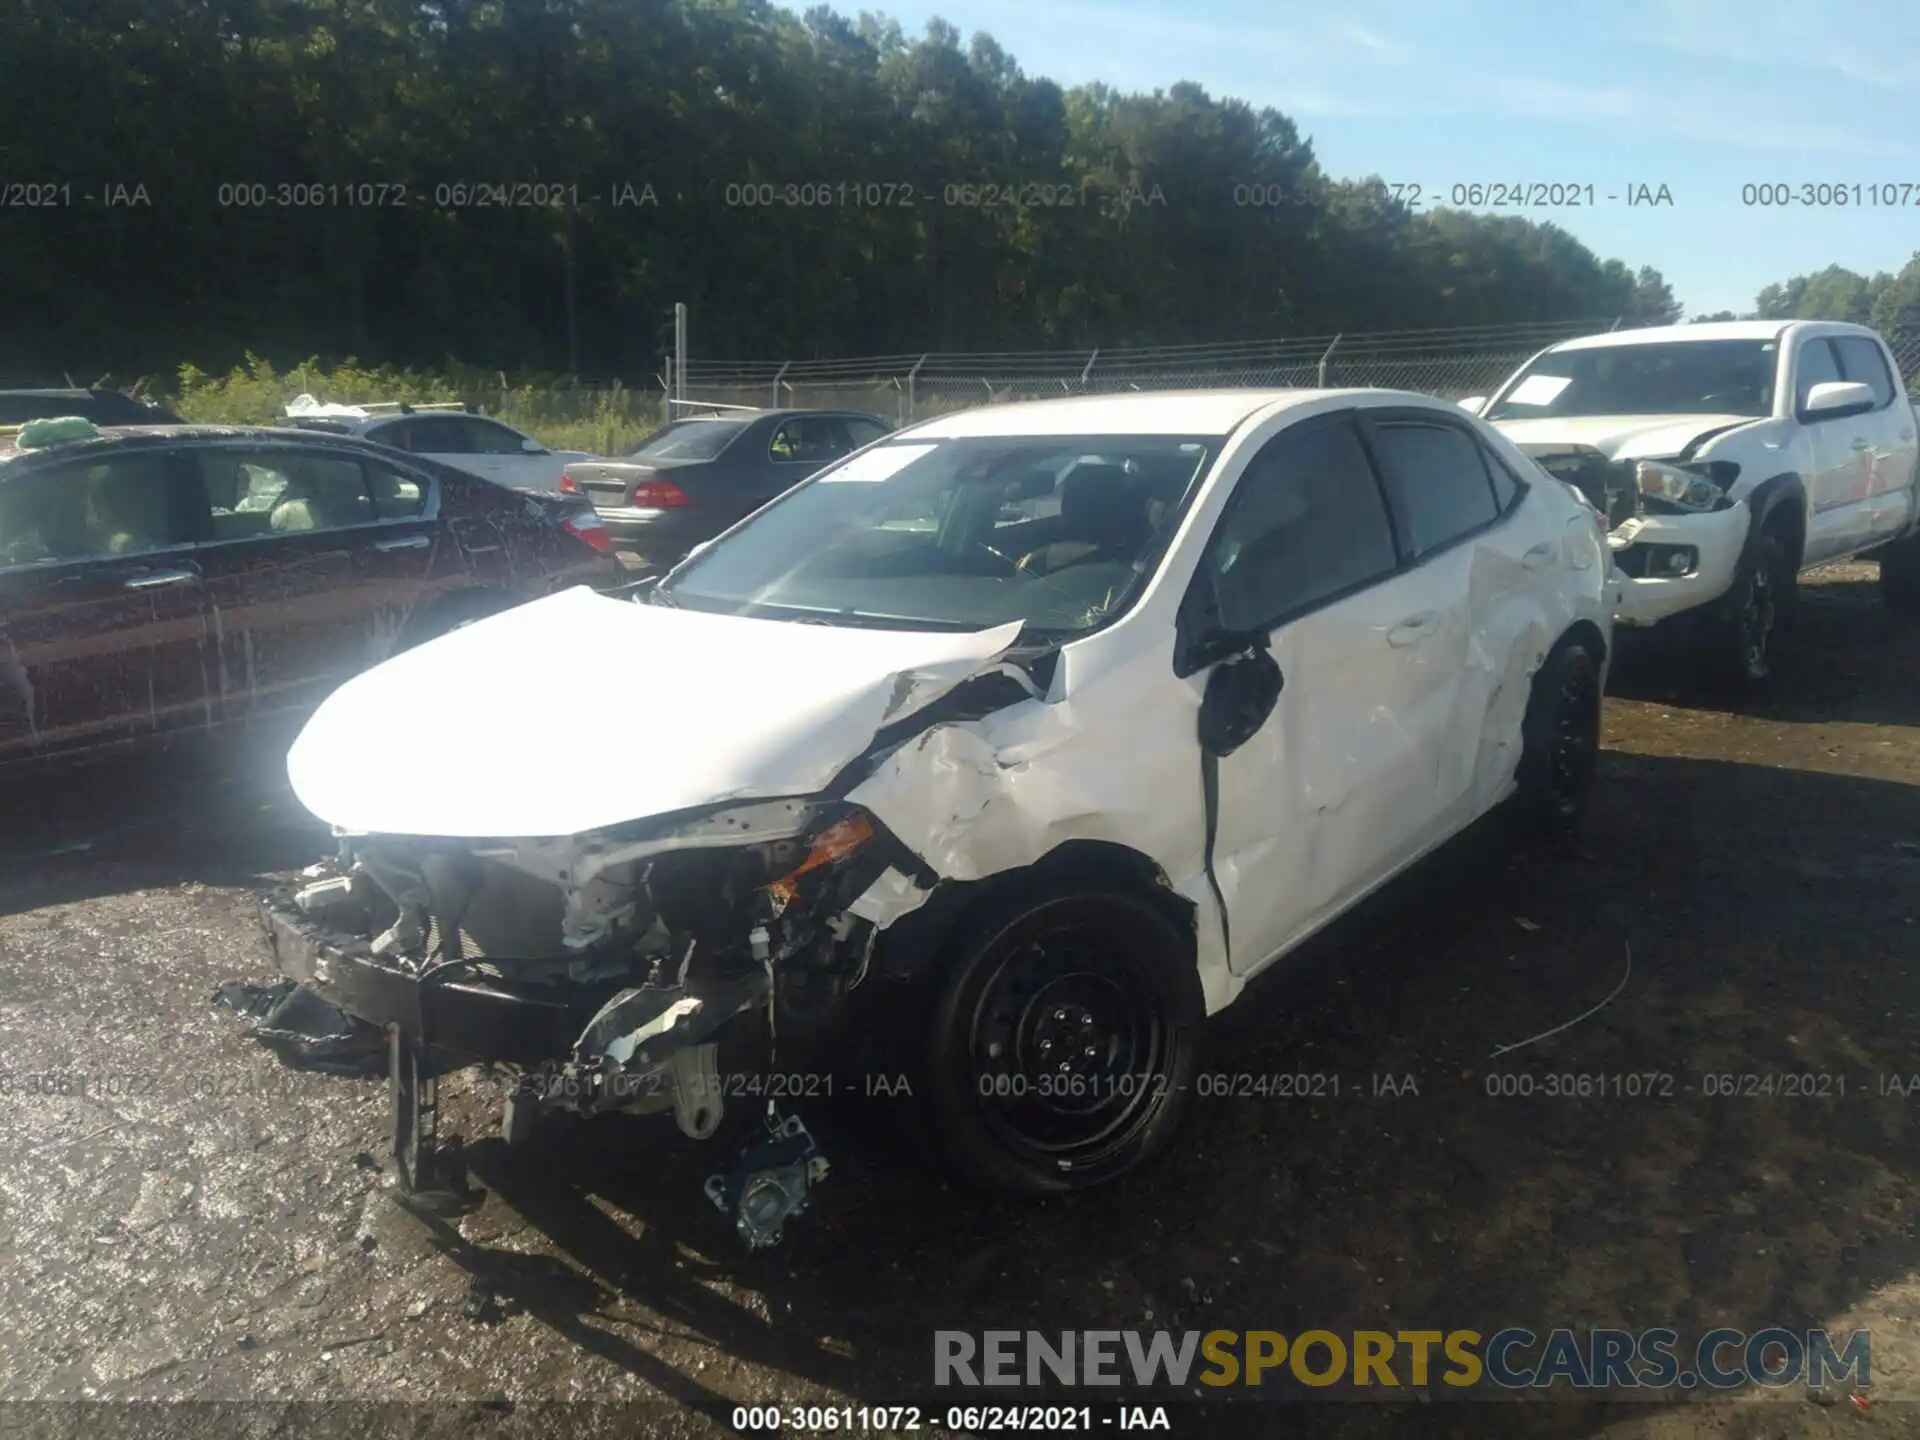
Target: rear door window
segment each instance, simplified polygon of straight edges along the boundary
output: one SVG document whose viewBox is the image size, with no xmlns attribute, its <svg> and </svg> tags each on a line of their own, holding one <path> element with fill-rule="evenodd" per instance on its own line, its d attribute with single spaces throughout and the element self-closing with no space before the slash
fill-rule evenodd
<svg viewBox="0 0 1920 1440">
<path fill-rule="evenodd" d="M 476 438 L 464 420 L 457 417 L 419 417 L 413 421 L 406 448 L 413 453 L 434 455 L 439 454 L 467 454 L 490 453 L 475 448 Z"/>
<path fill-rule="evenodd" d="M 1440 423 L 1394 419 L 1370 423 L 1369 433 L 1413 557 L 1427 556 L 1491 524 L 1499 516 L 1494 487 L 1476 439 L 1460 428 Z"/>
</svg>

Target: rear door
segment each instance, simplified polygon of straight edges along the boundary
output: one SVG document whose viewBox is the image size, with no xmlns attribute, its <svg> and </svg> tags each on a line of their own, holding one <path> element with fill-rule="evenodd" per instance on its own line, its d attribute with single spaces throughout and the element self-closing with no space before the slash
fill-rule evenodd
<svg viewBox="0 0 1920 1440">
<path fill-rule="evenodd" d="M 350 450 L 238 443 L 196 447 L 189 456 L 207 510 L 202 542 L 195 552 L 204 575 L 211 636 L 212 686 L 223 714 L 234 719 L 311 707 L 350 675 L 383 657 L 412 613 L 442 588 L 465 580 L 465 562 L 438 522 L 438 484 L 426 474 Z"/>
<path fill-rule="evenodd" d="M 1875 393 L 1875 410 L 1859 418 L 1861 428 L 1848 448 L 1864 460 L 1862 514 L 1855 546 L 1892 538 L 1904 531 L 1915 502 L 1916 436 L 1914 413 L 1879 341 L 1863 335 L 1836 337 L 1833 342 L 1845 380 L 1869 384 Z"/>
<path fill-rule="evenodd" d="M 0 763 L 28 760 L 202 724 L 211 717 L 205 674 L 201 574 L 183 522 L 174 453 L 167 449 L 143 447 L 0 475 Z"/>
<path fill-rule="evenodd" d="M 1470 816 L 1484 717 L 1491 692 L 1503 679 L 1502 656 L 1486 652 L 1487 608 L 1496 594 L 1525 586 L 1536 572 L 1558 568 L 1561 548 L 1559 535 L 1529 535 L 1504 522 L 1518 491 L 1497 492 L 1479 441 L 1467 423 L 1421 409 L 1361 411 L 1362 433 L 1384 481 L 1402 549 L 1423 602 L 1393 623 L 1385 638 L 1415 658 L 1407 701 L 1421 711 L 1413 726 L 1427 748 L 1407 780 L 1410 808 L 1423 817 L 1423 828 L 1409 837 L 1412 851 L 1421 850 L 1459 828 Z"/>
</svg>

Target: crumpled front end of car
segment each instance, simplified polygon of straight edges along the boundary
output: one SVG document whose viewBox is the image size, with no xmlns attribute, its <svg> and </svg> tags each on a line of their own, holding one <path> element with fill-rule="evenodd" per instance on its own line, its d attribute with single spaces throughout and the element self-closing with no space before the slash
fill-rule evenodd
<svg viewBox="0 0 1920 1440">
<path fill-rule="evenodd" d="M 870 964 L 878 930 L 848 909 L 891 866 L 913 863 L 870 814 L 842 800 L 763 801 L 561 839 L 493 840 L 347 836 L 336 859 L 310 868 L 299 885 L 265 896 L 262 913 L 281 969 L 361 1025 L 386 1032 L 396 1096 L 396 1154 L 404 1181 L 418 1189 L 430 1183 L 434 1076 L 475 1062 L 490 1065 L 510 1081 L 503 1128 L 509 1140 L 522 1138 L 543 1113 L 668 1112 L 688 1137 L 713 1137 L 731 1098 L 776 1101 L 774 1090 L 720 1069 L 721 1041 L 752 1038 L 767 1071 L 779 1067 L 782 1034 L 805 1040 L 835 1018 Z M 716 1174 L 711 1189 L 752 1243 L 771 1243 L 779 1228 L 740 1209 L 763 1165 L 748 1155 L 742 1184 Z M 804 1127 L 769 1104 L 769 1132 L 756 1151 L 805 1137 Z M 818 1155 L 805 1152 L 806 1168 L 818 1179 Z"/>
</svg>

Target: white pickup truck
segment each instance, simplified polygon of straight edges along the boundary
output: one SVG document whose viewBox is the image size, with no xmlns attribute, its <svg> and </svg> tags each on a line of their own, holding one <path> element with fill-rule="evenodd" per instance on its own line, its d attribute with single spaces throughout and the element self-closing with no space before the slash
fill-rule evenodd
<svg viewBox="0 0 1920 1440">
<path fill-rule="evenodd" d="M 1875 330 L 1837 322 L 1743 320 L 1617 332 L 1564 341 L 1531 358 L 1490 397 L 1471 397 L 1460 404 L 1491 421 L 1549 472 L 1575 485 L 1606 513 L 1621 584 L 1618 623 L 1643 626 L 1684 617 L 1711 668 L 1732 681 L 1752 684 L 1766 678 L 1775 626 L 1790 610 L 1801 571 L 1851 557 L 1877 558 L 1885 601 L 1904 614 L 1920 613 L 1920 501 L 1916 497 L 1916 412 L 1892 353 Z"/>
</svg>

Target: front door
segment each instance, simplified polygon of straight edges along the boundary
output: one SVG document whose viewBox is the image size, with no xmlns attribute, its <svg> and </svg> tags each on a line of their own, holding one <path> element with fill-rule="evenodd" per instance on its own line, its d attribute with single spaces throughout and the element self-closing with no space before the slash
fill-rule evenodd
<svg viewBox="0 0 1920 1440">
<path fill-rule="evenodd" d="M 1804 407 L 1813 386 L 1845 379 L 1831 340 L 1819 336 L 1801 345 L 1795 361 L 1794 407 L 1804 426 L 1812 459 L 1812 473 L 1804 477 L 1811 507 L 1803 563 L 1809 565 L 1842 556 L 1863 545 L 1870 526 L 1871 509 L 1868 500 L 1872 421 L 1866 414 L 1827 418 L 1806 414 Z"/>
<path fill-rule="evenodd" d="M 1218 762 L 1210 867 L 1229 918 L 1229 960 L 1235 972 L 1251 972 L 1325 921 L 1421 847 L 1435 825 L 1440 756 L 1449 744 L 1462 636 L 1435 570 L 1404 567 L 1383 490 L 1350 414 L 1312 419 L 1281 432 L 1250 460 L 1207 547 L 1189 601 L 1213 612 L 1209 624 L 1237 633 L 1265 633 L 1283 681 L 1278 703 L 1254 736 Z"/>
</svg>

